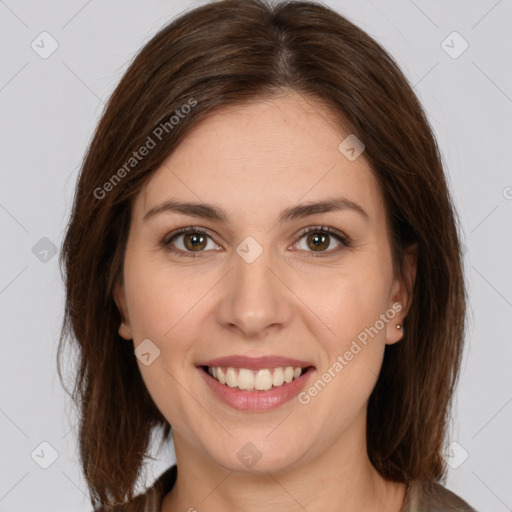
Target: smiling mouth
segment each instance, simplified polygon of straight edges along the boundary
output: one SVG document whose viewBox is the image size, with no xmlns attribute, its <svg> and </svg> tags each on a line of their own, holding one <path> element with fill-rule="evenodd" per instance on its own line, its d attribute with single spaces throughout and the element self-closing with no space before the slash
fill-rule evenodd
<svg viewBox="0 0 512 512">
<path fill-rule="evenodd" d="M 254 370 L 245 368 L 200 366 L 201 369 L 214 379 L 222 384 L 231 388 L 237 388 L 238 390 L 251 392 L 262 391 L 266 391 L 283 386 L 299 378 L 306 373 L 313 370 L 314 366 L 300 367 L 287 366 L 271 368 L 263 368 L 258 370 Z"/>
</svg>

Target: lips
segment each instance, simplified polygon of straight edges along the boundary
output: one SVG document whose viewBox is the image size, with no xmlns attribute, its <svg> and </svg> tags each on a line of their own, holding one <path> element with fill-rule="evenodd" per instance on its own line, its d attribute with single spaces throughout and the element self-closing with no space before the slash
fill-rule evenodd
<svg viewBox="0 0 512 512">
<path fill-rule="evenodd" d="M 314 374 L 315 366 L 309 361 L 281 356 L 267 356 L 253 357 L 238 355 L 233 355 L 202 361 L 196 364 L 201 378 L 207 386 L 220 401 L 235 409 L 254 412 L 271 410 L 292 400 L 304 387 Z M 254 372 L 254 381 L 247 377 L 252 377 L 249 372 Z M 244 375 L 240 382 L 240 370 Z M 268 381 L 271 373 L 272 377 L 272 382 Z M 226 375 L 226 383 L 221 382 Z"/>
<path fill-rule="evenodd" d="M 288 383 L 284 383 L 278 387 L 262 391 L 258 390 L 241 390 L 236 387 L 231 387 L 220 382 L 205 371 L 203 366 L 198 366 L 198 374 L 203 381 L 217 399 L 234 409 L 249 412 L 262 412 L 271 410 L 291 401 L 300 393 L 315 374 L 315 371 L 312 366 L 297 378 Z"/>
<path fill-rule="evenodd" d="M 196 366 L 223 367 L 244 368 L 253 370 L 257 370 L 267 368 L 290 367 L 300 367 L 305 368 L 314 366 L 311 362 L 280 356 L 263 356 L 254 358 L 240 355 L 232 355 L 209 360 L 202 361 L 196 364 Z"/>
</svg>

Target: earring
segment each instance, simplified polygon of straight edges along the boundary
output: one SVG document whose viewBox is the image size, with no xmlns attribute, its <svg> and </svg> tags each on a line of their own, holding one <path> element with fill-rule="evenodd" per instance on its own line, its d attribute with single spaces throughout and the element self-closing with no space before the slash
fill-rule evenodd
<svg viewBox="0 0 512 512">
<path fill-rule="evenodd" d="M 401 324 L 397 324 L 396 327 L 397 329 L 401 330 L 402 329 L 402 325 Z"/>
</svg>

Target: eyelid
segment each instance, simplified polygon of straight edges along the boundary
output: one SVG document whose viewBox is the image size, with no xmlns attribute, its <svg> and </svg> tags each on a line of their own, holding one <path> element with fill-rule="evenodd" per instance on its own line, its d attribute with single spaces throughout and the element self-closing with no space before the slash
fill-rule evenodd
<svg viewBox="0 0 512 512">
<path fill-rule="evenodd" d="M 201 254 L 209 251 L 185 251 L 173 248 L 171 244 L 173 240 L 181 235 L 192 233 L 196 233 L 206 235 L 216 243 L 211 231 L 206 228 L 193 226 L 187 226 L 175 230 L 165 235 L 159 243 L 164 249 L 180 256 L 189 257 L 200 257 Z M 324 232 L 338 239 L 342 246 L 347 247 L 351 247 L 352 241 L 348 236 L 336 229 L 328 226 L 320 225 L 313 225 L 302 229 L 295 235 L 296 241 L 293 246 L 297 245 L 300 240 L 306 235 L 312 232 Z M 339 252 L 339 249 L 332 249 L 327 251 L 304 251 L 310 255 L 306 257 L 326 257 Z"/>
<path fill-rule="evenodd" d="M 188 227 L 179 228 L 165 235 L 162 241 L 162 243 L 168 244 L 175 238 L 180 235 L 191 233 L 198 233 L 207 235 L 213 239 L 212 232 L 206 228 L 193 226 L 186 226 Z"/>
<path fill-rule="evenodd" d="M 296 236 L 300 238 L 311 232 L 325 232 L 338 238 L 342 242 L 348 246 L 352 242 L 350 238 L 346 235 L 340 231 L 334 228 L 328 226 L 320 225 L 316 225 L 314 226 L 310 226 L 302 229 Z"/>
</svg>

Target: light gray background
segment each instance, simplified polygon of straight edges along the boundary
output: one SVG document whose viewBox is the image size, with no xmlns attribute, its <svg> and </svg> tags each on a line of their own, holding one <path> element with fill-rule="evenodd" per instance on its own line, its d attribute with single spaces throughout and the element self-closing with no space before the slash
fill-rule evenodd
<svg viewBox="0 0 512 512">
<path fill-rule="evenodd" d="M 0 53 L 1 162 L 0 221 L 1 230 L 0 304 L 3 338 L 0 365 L 0 512 L 91 511 L 77 458 L 76 419 L 56 375 L 55 356 L 63 308 L 63 290 L 56 255 L 52 256 L 50 240 L 59 249 L 71 204 L 78 168 L 105 103 L 134 54 L 167 22 L 187 8 L 204 2 L 151 0 L 126 2 L 92 0 L 52 1 L 0 0 Z M 437 135 L 464 230 L 465 260 L 470 299 L 468 343 L 456 398 L 450 441 L 458 442 L 448 460 L 456 469 L 450 470 L 447 486 L 481 511 L 512 511 L 512 382 L 510 368 L 512 349 L 510 332 L 512 313 L 512 208 L 511 131 L 512 97 L 511 46 L 512 0 L 453 1 L 399 0 L 376 1 L 332 0 L 326 2 L 376 38 L 393 55 L 418 93 Z M 174 461 L 172 446 L 153 454 L 160 459 L 148 467 L 148 484 Z M 40 34 L 45 30 L 58 42 L 58 49 L 45 60 L 31 48 L 32 41 L 48 50 L 51 41 Z M 470 47 L 455 59 L 464 42 L 450 33 L 457 31 Z M 49 443 L 59 456 L 46 470 L 39 466 L 52 462 L 52 448 L 42 442 Z"/>
</svg>

